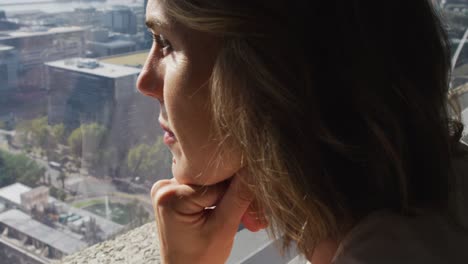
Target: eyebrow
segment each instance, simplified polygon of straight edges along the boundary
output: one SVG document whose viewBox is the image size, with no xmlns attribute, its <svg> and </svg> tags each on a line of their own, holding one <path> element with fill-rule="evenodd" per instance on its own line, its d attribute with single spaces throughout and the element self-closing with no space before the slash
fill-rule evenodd
<svg viewBox="0 0 468 264">
<path fill-rule="evenodd" d="M 154 17 L 148 17 L 145 22 L 146 26 L 151 29 L 158 29 L 167 27 L 168 25 L 167 23 L 160 20 Z"/>
</svg>

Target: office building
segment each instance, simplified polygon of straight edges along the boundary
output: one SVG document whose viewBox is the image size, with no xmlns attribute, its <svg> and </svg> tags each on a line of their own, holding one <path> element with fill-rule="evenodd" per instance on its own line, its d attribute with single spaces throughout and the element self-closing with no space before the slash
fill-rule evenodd
<svg viewBox="0 0 468 264">
<path fill-rule="evenodd" d="M 132 111 L 131 106 L 133 95 L 137 93 L 135 83 L 140 69 L 117 65 L 108 64 L 89 59 L 75 58 L 77 59 L 64 60 L 47 63 L 48 73 L 48 89 L 49 93 L 48 112 L 49 124 L 63 123 L 68 130 L 72 130 L 84 124 L 96 123 L 107 129 L 106 137 L 98 139 L 82 137 L 82 154 L 81 167 L 91 168 L 91 160 L 86 158 L 97 152 L 101 146 L 115 146 L 117 152 L 122 154 L 129 149 L 126 147 L 128 134 L 127 119 L 128 113 Z M 108 158 L 92 171 L 97 175 L 113 175 L 119 162 Z"/>
<path fill-rule="evenodd" d="M 88 51 L 90 51 L 93 57 L 102 57 L 115 55 L 132 52 L 136 51 L 136 43 L 132 41 L 128 40 L 121 40 L 118 39 L 114 40 L 109 40 L 105 42 L 87 41 L 87 47 Z"/>
<path fill-rule="evenodd" d="M 86 31 L 79 27 L 67 27 L 47 28 L 39 27 L 37 28 L 29 28 L 16 31 L 6 31 L 0 32 L 0 44 L 14 47 L 17 52 L 18 62 L 19 67 L 17 75 L 17 84 L 19 88 L 36 88 L 41 89 L 45 88 L 45 71 L 44 62 L 49 61 L 63 59 L 71 57 L 76 57 L 83 56 L 85 49 L 84 35 Z"/>
<path fill-rule="evenodd" d="M 137 34 L 137 19 L 135 13 L 129 8 L 125 6 L 114 6 L 112 9 L 105 12 L 103 18 L 103 25 L 113 31 L 126 34 Z"/>
<path fill-rule="evenodd" d="M 2 45 L 0 45 L 0 93 L 5 92 L 9 92 L 16 88 L 17 83 L 18 61 L 18 56 L 17 52 L 14 47 Z"/>
<path fill-rule="evenodd" d="M 106 125 L 115 113 L 114 105 L 124 101 L 136 92 L 135 85 L 137 76 L 140 70 L 135 68 L 104 63 L 91 59 L 75 58 L 46 63 L 48 84 L 47 87 L 50 95 L 49 106 L 49 124 L 64 123 L 67 127 L 76 128 L 82 123 L 89 123 L 94 122 Z"/>
</svg>

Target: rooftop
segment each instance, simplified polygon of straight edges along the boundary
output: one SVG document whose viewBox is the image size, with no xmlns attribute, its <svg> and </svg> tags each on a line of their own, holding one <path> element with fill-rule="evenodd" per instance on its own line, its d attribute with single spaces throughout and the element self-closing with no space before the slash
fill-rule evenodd
<svg viewBox="0 0 468 264">
<path fill-rule="evenodd" d="M 66 254 L 70 254 L 87 247 L 86 243 L 66 234 L 45 225 L 33 219 L 26 214 L 18 210 L 14 209 L 0 214 L 0 222 L 33 238 L 57 249 Z"/>
<path fill-rule="evenodd" d="M 19 183 L 15 183 L 8 186 L 4 187 L 0 189 L 0 197 L 19 205 L 21 204 L 21 194 L 22 194 L 31 190 L 31 188 L 23 184 Z"/>
<path fill-rule="evenodd" d="M 116 39 L 118 40 L 113 40 L 105 42 L 89 41 L 86 43 L 94 45 L 99 46 L 110 48 L 120 48 L 124 47 L 135 46 L 136 44 L 135 42 L 128 40 L 124 40 Z"/>
<path fill-rule="evenodd" d="M 13 50 L 15 48 L 13 47 L 4 45 L 0 45 L 0 52 Z"/>
<path fill-rule="evenodd" d="M 93 218 L 96 222 L 102 232 L 103 232 L 105 237 L 108 238 L 113 236 L 121 232 L 125 227 L 121 225 L 105 218 L 86 210 L 78 208 L 73 207 L 53 197 L 49 197 L 49 203 L 53 203 L 56 207 L 60 207 L 65 211 L 69 213 L 73 213 L 77 215 L 81 218 Z"/>
<path fill-rule="evenodd" d="M 1 31 L 0 34 L 0 40 L 5 40 L 18 38 L 22 38 L 36 36 L 40 36 L 57 34 L 66 33 L 79 32 L 83 31 L 84 33 L 84 29 L 80 27 L 73 26 L 71 27 L 66 27 L 44 28 L 22 28 L 18 30 L 12 31 Z"/>
<path fill-rule="evenodd" d="M 45 63 L 47 65 L 51 67 L 89 74 L 92 75 L 110 78 L 118 78 L 138 74 L 141 70 L 136 68 L 99 62 L 94 60 L 87 59 L 81 58 L 74 58 L 70 59 L 56 61 Z"/>
<path fill-rule="evenodd" d="M 82 217 L 89 217 L 95 219 L 96 223 L 102 231 L 104 234 L 105 238 L 109 238 L 119 233 L 123 230 L 124 230 L 124 226 L 121 225 L 105 218 L 88 211 L 82 209 L 71 207 L 69 207 L 69 212 L 74 213 L 81 216 Z"/>
<path fill-rule="evenodd" d="M 141 51 L 124 54 L 113 56 L 101 58 L 100 61 L 106 63 L 125 66 L 138 67 L 140 68 L 145 62 L 149 52 L 149 50 L 143 50 L 145 51 Z"/>
</svg>

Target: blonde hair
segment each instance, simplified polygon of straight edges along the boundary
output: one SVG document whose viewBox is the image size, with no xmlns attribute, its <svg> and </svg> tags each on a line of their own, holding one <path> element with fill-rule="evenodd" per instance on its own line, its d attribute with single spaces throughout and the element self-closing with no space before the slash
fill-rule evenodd
<svg viewBox="0 0 468 264">
<path fill-rule="evenodd" d="M 374 49 L 366 46 L 373 36 L 365 27 L 370 25 L 351 15 L 363 27 L 355 29 L 345 23 L 347 8 L 357 8 L 348 1 L 342 1 L 342 9 L 333 5 L 328 6 L 337 20 L 335 24 L 345 36 L 362 41 L 363 47 L 340 47 L 335 51 L 322 40 L 334 36 L 328 31 L 336 28 L 317 24 L 313 30 L 306 28 L 314 23 L 305 23 L 319 14 L 304 1 L 303 6 L 295 1 L 249 1 L 171 0 L 162 2 L 169 17 L 191 29 L 209 33 L 222 39 L 223 44 L 214 67 L 211 79 L 211 98 L 214 121 L 220 141 L 240 150 L 245 167 L 251 176 L 245 184 L 255 192 L 257 206 L 264 211 L 274 237 L 283 236 L 285 249 L 292 241 L 297 243 L 299 251 L 310 257 L 318 242 L 327 239 L 338 239 L 357 221 L 373 210 L 387 208 L 403 212 L 410 208 L 445 199 L 450 183 L 441 177 L 450 167 L 450 144 L 449 121 L 444 107 L 448 67 L 445 36 L 438 21 L 426 1 L 419 1 L 418 14 L 422 12 L 424 18 L 405 16 L 403 22 L 410 25 L 417 20 L 429 29 L 423 39 L 434 41 L 431 52 L 433 59 L 426 68 L 421 62 L 414 62 L 430 80 L 426 82 L 402 72 L 390 77 L 386 74 L 387 48 Z M 418 151 L 426 151 L 424 158 L 435 164 L 419 166 Z M 354 68 L 347 68 L 346 61 L 336 61 L 335 52 L 354 63 Z M 303 35 L 312 32 L 320 39 L 309 43 Z M 344 98 L 331 99 L 333 92 L 324 89 L 337 89 Z M 431 131 L 427 137 L 419 135 L 416 126 Z M 343 122 L 339 123 L 335 109 L 342 110 Z M 336 76 L 336 84 L 327 84 L 326 78 Z M 421 96 L 422 86 L 432 94 Z M 424 147 L 425 140 L 432 140 L 431 148 Z M 417 172 L 425 173 L 427 178 L 418 178 Z M 293 44 L 292 51 L 284 50 Z M 429 198 L 425 192 L 434 195 Z"/>
</svg>

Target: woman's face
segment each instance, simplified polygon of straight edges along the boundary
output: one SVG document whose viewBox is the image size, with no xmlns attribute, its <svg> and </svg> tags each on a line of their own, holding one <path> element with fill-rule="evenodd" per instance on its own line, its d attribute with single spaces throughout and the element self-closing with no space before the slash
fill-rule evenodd
<svg viewBox="0 0 468 264">
<path fill-rule="evenodd" d="M 210 185 L 222 181 L 230 177 L 240 169 L 240 157 L 232 151 L 224 149 L 221 155 L 218 151 L 219 142 L 212 135 L 212 117 L 210 107 L 210 92 L 209 81 L 220 46 L 218 39 L 210 35 L 192 30 L 171 21 L 167 18 L 162 1 L 150 0 L 147 7 L 146 16 L 147 25 L 154 36 L 154 41 L 149 55 L 137 81 L 137 87 L 143 94 L 155 98 L 160 104 L 159 122 L 165 132 L 164 141 L 171 151 L 173 155 L 172 169 L 173 175 L 182 184 Z"/>
</svg>

